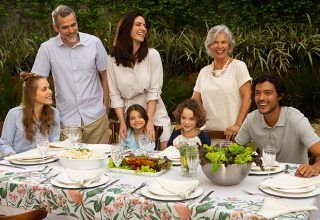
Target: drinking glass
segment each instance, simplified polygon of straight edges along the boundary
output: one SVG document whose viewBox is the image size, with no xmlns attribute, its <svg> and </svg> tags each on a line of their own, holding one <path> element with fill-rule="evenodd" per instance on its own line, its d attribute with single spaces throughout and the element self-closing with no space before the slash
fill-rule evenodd
<svg viewBox="0 0 320 220">
<path fill-rule="evenodd" d="M 188 158 L 187 155 L 193 155 L 194 157 L 194 152 L 198 151 L 198 147 L 197 142 L 193 141 L 183 141 L 179 142 L 180 161 L 181 163 L 181 174 L 184 176 L 190 176 L 190 170 L 188 162 Z M 193 165 L 195 164 L 190 164 Z M 192 162 L 194 162 L 193 160 Z M 199 154 L 198 155 L 199 157 Z"/>
<path fill-rule="evenodd" d="M 188 177 L 195 177 L 196 175 L 197 170 L 199 163 L 199 152 L 198 148 L 194 148 L 187 151 L 186 152 L 186 156 L 187 164 L 189 171 Z"/>
<path fill-rule="evenodd" d="M 111 148 L 111 158 L 116 167 L 119 169 L 119 165 L 120 166 L 122 161 L 124 157 L 124 151 L 122 146 L 120 145 L 112 145 Z"/>
<path fill-rule="evenodd" d="M 147 156 L 148 155 L 148 151 L 150 148 L 151 142 L 152 144 L 152 139 L 151 135 L 147 134 L 148 133 L 144 133 L 139 136 L 139 146 L 143 153 L 143 154 Z"/>
<path fill-rule="evenodd" d="M 78 139 L 80 134 L 79 131 L 79 127 L 77 126 L 75 126 L 71 125 L 73 126 L 68 126 L 67 129 L 68 134 L 67 132 L 68 139 L 69 139 L 73 149 L 74 148 L 75 148 L 77 144 Z"/>
<path fill-rule="evenodd" d="M 47 154 L 47 153 L 49 146 L 49 139 L 47 134 L 37 134 L 36 137 L 36 149 L 38 152 L 42 157 L 42 168 L 44 168 L 45 167 L 44 162 L 45 164 L 44 159 Z"/>
<path fill-rule="evenodd" d="M 263 164 L 267 169 L 268 174 L 268 178 L 269 180 L 270 171 L 274 164 L 276 160 L 276 148 L 274 146 L 268 145 L 263 148 Z"/>
</svg>

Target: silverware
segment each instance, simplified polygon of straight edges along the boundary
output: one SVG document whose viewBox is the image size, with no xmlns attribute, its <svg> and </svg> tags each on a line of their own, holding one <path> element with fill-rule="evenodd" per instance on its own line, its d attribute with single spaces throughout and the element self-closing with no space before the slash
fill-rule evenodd
<svg viewBox="0 0 320 220">
<path fill-rule="evenodd" d="M 105 189 L 119 181 L 119 179 L 116 179 L 114 180 L 110 183 L 103 187 L 103 189 Z"/>
<path fill-rule="evenodd" d="M 215 190 L 212 190 L 204 196 L 200 201 L 200 203 L 204 202 L 214 191 Z"/>
<path fill-rule="evenodd" d="M 40 172 L 44 172 L 48 167 L 48 165 L 44 166 L 46 167 L 41 168 L 38 170 L 36 171 Z"/>
<path fill-rule="evenodd" d="M 285 167 L 284 172 L 285 174 L 289 174 L 290 173 L 289 168 L 290 168 L 288 164 L 286 164 Z"/>
<path fill-rule="evenodd" d="M 137 191 L 147 185 L 146 184 L 144 181 L 142 184 L 135 189 L 130 193 L 131 195 L 135 193 Z"/>
<path fill-rule="evenodd" d="M 57 173 L 46 178 L 42 181 L 39 183 L 42 184 L 47 181 L 50 180 L 50 179 L 55 177 L 59 175 L 60 173 L 61 172 L 57 172 Z"/>
<path fill-rule="evenodd" d="M 25 170 L 27 168 L 20 166 L 10 164 L 6 164 L 0 163 L 1 166 L 14 167 L 12 168 L 23 169 Z"/>
</svg>

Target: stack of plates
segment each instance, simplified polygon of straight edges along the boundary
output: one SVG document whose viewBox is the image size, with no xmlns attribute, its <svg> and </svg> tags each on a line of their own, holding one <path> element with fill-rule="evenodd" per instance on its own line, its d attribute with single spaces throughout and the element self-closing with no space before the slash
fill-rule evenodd
<svg viewBox="0 0 320 220">
<path fill-rule="evenodd" d="M 105 184 L 111 179 L 107 176 L 101 174 L 103 173 L 99 170 L 77 170 L 67 169 L 59 175 L 53 179 L 51 181 L 52 185 L 63 188 L 69 188 L 73 189 L 82 188 L 87 188 L 96 187 Z"/>
<path fill-rule="evenodd" d="M 42 156 L 40 155 L 36 149 L 32 149 L 32 150 L 9 156 L 4 158 L 6 160 L 11 162 L 12 163 L 22 165 L 35 165 L 39 164 L 52 162 L 57 160 L 56 154 L 53 152 L 49 152 L 48 151 L 47 156 L 44 157 L 44 160 L 42 160 Z"/>
<path fill-rule="evenodd" d="M 316 196 L 314 195 L 320 194 L 320 188 L 316 186 L 320 183 L 320 176 L 313 177 L 309 178 L 303 178 L 285 174 L 281 174 L 281 175 L 266 180 L 259 185 L 259 187 L 263 192 L 274 195 L 282 197 L 295 198 L 302 198 Z"/>
<path fill-rule="evenodd" d="M 180 154 L 179 150 L 175 147 L 173 146 L 169 146 L 169 147 L 162 151 L 157 154 L 162 157 L 166 156 L 168 159 L 172 161 L 173 165 L 179 165 L 181 164 L 180 159 Z"/>
<path fill-rule="evenodd" d="M 146 187 L 142 188 L 141 190 L 141 194 L 148 198 L 165 201 L 178 201 L 195 198 L 199 196 L 203 193 L 203 189 L 202 188 L 198 186 L 198 184 L 194 185 L 197 180 L 189 181 L 184 181 L 166 180 L 170 185 L 172 184 L 176 186 L 173 188 L 171 187 L 169 188 L 173 190 L 167 191 L 165 186 L 156 181 Z M 188 186 L 186 185 L 190 185 L 190 189 L 186 190 L 187 193 L 181 193 L 175 192 L 175 191 Z"/>
<path fill-rule="evenodd" d="M 252 166 L 250 171 L 249 174 L 256 175 L 268 175 L 268 171 L 266 168 L 264 171 L 258 166 L 253 163 L 252 162 Z M 275 162 L 272 168 L 270 169 L 269 174 L 273 174 L 281 172 L 285 169 L 285 164 L 283 163 Z"/>
</svg>

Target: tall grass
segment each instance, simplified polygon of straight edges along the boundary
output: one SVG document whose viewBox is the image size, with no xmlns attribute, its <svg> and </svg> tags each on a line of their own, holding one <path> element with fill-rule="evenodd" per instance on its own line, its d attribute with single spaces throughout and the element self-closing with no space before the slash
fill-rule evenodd
<svg viewBox="0 0 320 220">
<path fill-rule="evenodd" d="M 313 26 L 311 22 L 307 25 L 302 26 L 296 25 L 268 25 L 264 28 L 244 31 L 236 30 L 235 34 L 237 42 L 233 57 L 243 60 L 247 65 L 251 76 L 255 79 L 265 70 L 277 73 L 284 79 L 291 93 L 290 102 L 294 107 L 300 108 L 307 116 L 320 117 L 320 106 L 314 103 L 320 103 L 319 92 L 320 46 L 320 36 L 318 28 Z M 172 112 L 179 103 L 192 95 L 194 80 L 187 77 L 192 73 L 199 72 L 201 68 L 210 63 L 211 59 L 206 53 L 204 46 L 204 42 L 206 35 L 206 30 L 201 33 L 190 30 L 174 33 L 168 30 L 160 31 L 155 28 L 149 31 L 148 36 L 151 43 L 161 54 L 165 73 L 162 96 L 169 112 Z M 9 109 L 19 104 L 21 97 L 21 83 L 18 79 L 18 73 L 22 70 L 31 70 L 39 45 L 53 35 L 52 27 L 45 28 L 37 32 L 30 27 L 21 26 L 17 25 L 1 25 L 0 40 L 0 120 L 2 120 Z M 115 28 L 111 23 L 98 28 L 93 33 L 101 39 L 108 51 L 111 47 L 113 39 Z"/>
</svg>

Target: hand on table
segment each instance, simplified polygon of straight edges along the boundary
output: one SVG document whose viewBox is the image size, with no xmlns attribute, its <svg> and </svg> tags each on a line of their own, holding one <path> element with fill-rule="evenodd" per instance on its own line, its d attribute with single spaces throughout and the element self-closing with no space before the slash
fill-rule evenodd
<svg viewBox="0 0 320 220">
<path fill-rule="evenodd" d="M 319 174 L 319 172 L 314 166 L 307 164 L 301 164 L 297 170 L 296 169 L 295 176 L 304 177 L 310 177 L 315 176 Z"/>
</svg>

